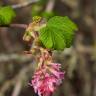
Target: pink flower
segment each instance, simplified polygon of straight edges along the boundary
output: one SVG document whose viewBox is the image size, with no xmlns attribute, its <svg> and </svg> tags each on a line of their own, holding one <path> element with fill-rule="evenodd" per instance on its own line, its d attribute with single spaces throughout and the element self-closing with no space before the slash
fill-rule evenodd
<svg viewBox="0 0 96 96">
<path fill-rule="evenodd" d="M 32 86 L 33 86 L 35 92 L 38 93 L 39 96 L 51 96 L 55 90 L 57 86 L 59 86 L 62 82 L 63 77 L 64 79 L 64 72 L 62 72 L 60 71 L 61 65 L 62 64 L 52 63 L 50 64 L 49 64 L 45 66 L 45 65 L 41 67 L 37 70 L 36 71 L 31 82 L 32 82 Z"/>
</svg>

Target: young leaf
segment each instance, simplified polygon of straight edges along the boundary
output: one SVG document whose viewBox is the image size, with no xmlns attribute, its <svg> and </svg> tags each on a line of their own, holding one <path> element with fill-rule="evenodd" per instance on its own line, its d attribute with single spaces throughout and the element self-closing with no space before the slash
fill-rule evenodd
<svg viewBox="0 0 96 96">
<path fill-rule="evenodd" d="M 6 25 L 10 24 L 12 20 L 15 16 L 15 12 L 14 11 L 10 6 L 5 6 L 7 7 L 0 7 L 0 25 Z"/>
<path fill-rule="evenodd" d="M 54 49 L 59 50 L 61 50 L 65 48 L 65 47 L 69 47 L 73 44 L 72 43 L 74 36 L 74 31 L 78 29 L 77 28 L 75 24 L 67 17 L 65 16 L 66 17 L 56 16 L 50 19 L 49 20 L 46 26 L 47 27 L 42 28 L 40 31 L 40 39 L 42 43 L 43 43 L 46 48 Z"/>
<path fill-rule="evenodd" d="M 62 30 L 54 27 L 50 27 L 49 26 L 42 28 L 40 31 L 40 39 L 42 43 L 43 43 L 46 48 L 59 50 L 63 50 L 66 46 L 64 38 L 62 33 L 61 32 Z"/>
</svg>

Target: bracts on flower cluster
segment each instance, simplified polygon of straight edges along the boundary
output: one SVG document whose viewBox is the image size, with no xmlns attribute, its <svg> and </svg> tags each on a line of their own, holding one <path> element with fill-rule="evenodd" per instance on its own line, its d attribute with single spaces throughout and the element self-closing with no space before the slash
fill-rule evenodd
<svg viewBox="0 0 96 96">
<path fill-rule="evenodd" d="M 46 58 L 46 54 L 44 58 L 44 56 L 41 56 L 39 64 L 41 64 L 37 66 L 39 66 L 35 72 L 31 82 L 32 82 L 32 86 L 33 86 L 35 92 L 38 93 L 39 96 L 51 96 L 58 86 L 62 83 L 62 79 L 64 78 L 64 72 L 62 72 L 60 71 L 61 65 L 62 64 L 54 63 L 50 62 L 52 61 L 48 61 L 48 58 L 50 60 L 48 57 L 49 57 L 51 56 L 47 56 L 47 59 Z"/>
</svg>

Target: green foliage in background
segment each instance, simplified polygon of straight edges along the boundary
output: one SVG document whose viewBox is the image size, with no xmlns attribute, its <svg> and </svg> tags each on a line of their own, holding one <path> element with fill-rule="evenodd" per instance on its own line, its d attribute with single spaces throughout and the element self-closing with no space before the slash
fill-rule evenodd
<svg viewBox="0 0 96 96">
<path fill-rule="evenodd" d="M 48 12 L 44 11 L 45 12 L 42 11 L 41 13 L 41 9 L 43 9 L 39 6 L 34 6 L 32 9 L 32 17 L 37 16 L 39 16 L 47 19 L 48 20 L 52 17 L 56 15 L 52 12 Z"/>
<path fill-rule="evenodd" d="M 41 17 L 43 17 L 47 19 L 48 20 L 52 17 L 56 15 L 52 12 L 42 12 L 41 15 Z"/>
<path fill-rule="evenodd" d="M 7 7 L 0 7 L 0 25 L 6 25 L 10 24 L 12 20 L 15 16 L 15 12 L 14 11 L 10 6 L 5 6 Z"/>
<path fill-rule="evenodd" d="M 43 3 L 43 5 L 47 3 L 49 1 L 47 0 L 39 0 L 37 4 L 40 5 L 42 5 Z"/>
<path fill-rule="evenodd" d="M 55 16 L 55 13 L 51 12 L 46 12 L 45 10 L 45 6 L 48 1 L 49 0 L 39 0 L 36 4 L 32 5 L 32 13 L 31 13 L 33 18 L 35 16 L 40 16 L 46 18 L 47 20 L 52 17 Z"/>
<path fill-rule="evenodd" d="M 46 48 L 58 50 L 64 50 L 62 49 L 67 48 L 71 46 L 72 45 L 72 41 L 74 37 L 74 33 L 76 32 L 73 32 L 77 30 L 77 27 L 68 17 L 64 16 L 66 17 L 56 16 L 50 19 L 49 20 L 46 26 L 47 27 L 42 28 L 40 31 L 40 39 L 43 44 Z"/>
</svg>

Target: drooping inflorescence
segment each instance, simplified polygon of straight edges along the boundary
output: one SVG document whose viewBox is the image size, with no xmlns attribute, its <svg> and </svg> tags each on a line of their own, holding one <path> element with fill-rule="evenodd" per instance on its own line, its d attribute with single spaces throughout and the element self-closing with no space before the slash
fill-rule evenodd
<svg viewBox="0 0 96 96">
<path fill-rule="evenodd" d="M 51 19 L 47 22 L 46 21 L 46 20 L 41 18 L 37 16 L 33 18 L 33 22 L 29 24 L 23 37 L 23 40 L 29 42 L 31 41 L 32 45 L 28 53 L 30 52 L 33 56 L 34 53 L 38 53 L 38 56 L 36 55 L 38 59 L 37 58 L 38 65 L 34 74 L 31 81 L 31 85 L 32 85 L 36 94 L 37 92 L 39 96 L 52 96 L 52 95 L 56 89 L 62 82 L 62 81 L 64 78 L 64 74 L 65 72 L 60 71 L 61 67 L 61 64 L 57 63 L 54 63 L 52 59 L 52 54 L 53 50 L 61 50 L 67 47 L 70 47 L 72 43 L 74 34 L 73 30 L 77 30 L 77 28 L 73 22 L 67 17 L 64 17 L 56 16 Z M 39 54 L 38 52 L 39 49 Z"/>
<path fill-rule="evenodd" d="M 62 72 L 60 71 L 61 65 L 61 64 L 56 63 L 52 63 L 52 59 L 49 59 L 52 57 L 48 54 L 48 50 L 46 53 L 44 51 L 44 55 L 43 53 L 41 57 L 40 57 L 38 66 L 37 70 L 36 70 L 34 75 L 32 79 L 32 85 L 34 89 L 35 92 L 39 94 L 39 96 L 51 96 L 54 91 L 55 91 L 56 87 L 60 85 L 62 82 L 63 77 L 64 79 L 64 72 Z"/>
</svg>

